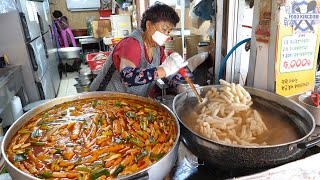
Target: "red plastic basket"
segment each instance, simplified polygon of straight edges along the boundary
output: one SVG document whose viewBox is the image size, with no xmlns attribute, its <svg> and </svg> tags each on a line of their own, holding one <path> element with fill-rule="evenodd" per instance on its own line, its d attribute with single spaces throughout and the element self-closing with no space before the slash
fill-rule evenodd
<svg viewBox="0 0 320 180">
<path fill-rule="evenodd" d="M 108 57 L 110 53 L 111 52 L 101 52 L 97 53 L 87 54 L 87 55 L 86 59 L 91 71 L 96 71 L 101 70 L 104 64 L 107 59 L 108 58 L 99 59 L 97 60 L 93 60 L 94 57 L 99 54 L 104 54 Z"/>
<path fill-rule="evenodd" d="M 105 19 L 109 18 L 112 14 L 112 9 L 108 9 L 106 10 L 99 10 L 100 19 Z"/>
</svg>

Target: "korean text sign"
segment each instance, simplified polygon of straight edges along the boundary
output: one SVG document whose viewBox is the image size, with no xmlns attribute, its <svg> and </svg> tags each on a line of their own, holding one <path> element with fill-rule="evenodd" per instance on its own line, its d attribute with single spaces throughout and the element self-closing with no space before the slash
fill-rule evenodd
<svg viewBox="0 0 320 180">
<path fill-rule="evenodd" d="M 319 31 L 319 20 L 318 5 L 320 5 L 320 0 L 318 3 L 304 0 L 305 1 L 290 1 L 280 9 L 280 22 L 278 26 L 277 48 L 276 71 L 276 93 L 285 96 L 290 96 L 304 92 L 313 91 L 315 82 L 315 73 L 318 54 L 320 29 Z"/>
</svg>

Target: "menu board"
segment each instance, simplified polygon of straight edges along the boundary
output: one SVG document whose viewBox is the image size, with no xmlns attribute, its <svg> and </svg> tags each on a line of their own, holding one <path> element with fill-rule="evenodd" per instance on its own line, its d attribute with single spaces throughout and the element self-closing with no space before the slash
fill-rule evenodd
<svg viewBox="0 0 320 180">
<path fill-rule="evenodd" d="M 300 37 L 295 35 L 291 36 L 287 36 L 283 37 L 281 42 L 282 46 L 281 48 L 280 67 L 280 73 L 286 73 L 291 72 L 308 70 L 312 70 L 314 66 L 314 59 L 316 50 L 317 36 L 316 34 L 307 34 L 309 35 Z"/>
<path fill-rule="evenodd" d="M 312 1 L 293 1 L 289 0 L 285 5 L 280 8 L 280 20 L 278 26 L 277 46 L 276 53 L 277 51 L 276 66 L 276 93 L 285 96 L 289 96 L 310 91 L 313 91 L 315 82 L 315 75 L 319 44 L 319 37 L 320 33 L 319 26 L 319 9 L 320 1 L 316 3 L 309 3 Z"/>
</svg>

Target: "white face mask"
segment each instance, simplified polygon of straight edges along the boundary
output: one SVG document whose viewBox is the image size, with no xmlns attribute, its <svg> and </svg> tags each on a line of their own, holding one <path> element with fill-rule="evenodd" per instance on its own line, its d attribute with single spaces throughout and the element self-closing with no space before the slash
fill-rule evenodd
<svg viewBox="0 0 320 180">
<path fill-rule="evenodd" d="M 152 39 L 160 46 L 162 46 L 167 40 L 170 36 L 168 36 L 156 30 L 156 32 L 152 35 Z"/>
</svg>

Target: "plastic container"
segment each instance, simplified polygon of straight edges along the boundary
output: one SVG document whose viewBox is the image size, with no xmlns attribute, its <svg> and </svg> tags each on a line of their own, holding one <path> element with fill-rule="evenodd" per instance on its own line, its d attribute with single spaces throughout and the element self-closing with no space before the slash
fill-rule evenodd
<svg viewBox="0 0 320 180">
<path fill-rule="evenodd" d="M 12 112 L 11 108 L 9 105 L 7 106 L 6 107 L 0 115 L 0 118 L 3 119 L 2 126 L 3 127 L 5 128 L 6 127 L 11 125 L 14 121 L 13 115 Z"/>
<path fill-rule="evenodd" d="M 0 118 L 3 120 L 1 124 L 2 127 L 6 127 L 12 125 L 16 120 L 20 118 L 23 114 L 22 104 L 20 99 L 18 96 L 14 96 L 7 106 L 5 108 L 0 115 Z"/>
<path fill-rule="evenodd" d="M 21 100 L 18 96 L 14 96 L 10 103 L 11 110 L 12 112 L 14 122 L 15 121 L 19 119 L 23 114 L 23 110 Z M 12 121 L 11 125 L 13 123 Z"/>
<path fill-rule="evenodd" d="M 72 29 L 73 34 L 75 37 L 82 36 L 87 36 L 87 29 Z"/>
<path fill-rule="evenodd" d="M 113 38 L 112 41 L 112 45 L 115 45 L 123 39 L 121 38 Z"/>
<path fill-rule="evenodd" d="M 97 71 L 101 70 L 110 53 L 111 52 L 98 52 L 100 53 L 95 53 L 87 54 L 87 57 L 86 57 L 88 65 L 89 65 L 91 71 Z M 103 54 L 107 56 L 106 58 L 92 59 L 98 55 L 99 54 Z"/>
<path fill-rule="evenodd" d="M 105 10 L 99 10 L 100 19 L 109 19 L 109 18 L 112 14 L 112 9 L 107 9 Z"/>
</svg>

